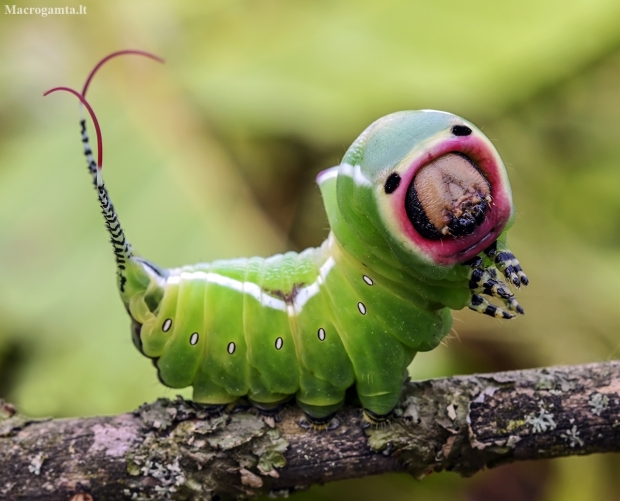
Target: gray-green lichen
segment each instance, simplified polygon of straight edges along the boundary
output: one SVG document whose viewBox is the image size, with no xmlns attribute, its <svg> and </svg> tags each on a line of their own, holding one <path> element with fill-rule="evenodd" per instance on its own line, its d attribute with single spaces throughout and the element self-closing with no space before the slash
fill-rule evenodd
<svg viewBox="0 0 620 501">
<path fill-rule="evenodd" d="M 532 425 L 531 433 L 543 433 L 548 430 L 552 430 L 556 428 L 556 424 L 554 420 L 554 414 L 545 409 L 541 403 L 540 405 L 538 415 L 534 413 L 529 414 L 526 418 L 526 423 Z"/>
<path fill-rule="evenodd" d="M 572 390 L 575 388 L 575 384 L 570 377 L 557 371 L 552 368 L 541 371 L 542 374 L 535 386 L 535 390 L 545 390 L 554 395 L 559 395 L 564 392 L 564 393 Z"/>
<path fill-rule="evenodd" d="M 606 395 L 596 392 L 590 396 L 588 404 L 591 408 L 591 412 L 599 417 L 605 409 L 609 406 L 609 399 Z"/>
<path fill-rule="evenodd" d="M 361 410 L 347 405 L 339 413 L 340 427 L 321 432 L 301 429 L 298 425 L 302 412 L 293 405 L 285 406 L 277 420 L 262 418 L 251 409 L 241 413 L 223 413 L 223 409 L 198 405 L 181 399 L 171 402 L 164 400 L 143 407 L 131 415 L 37 423 L 18 414 L 13 407 L 0 401 L 0 449 L 0 471 L 4 473 L 5 483 L 0 482 L 0 499 L 36 499 L 43 493 L 51 499 L 89 501 L 102 499 L 165 500 L 177 501 L 239 498 L 294 491 L 310 484 L 384 472 L 406 471 L 419 478 L 432 471 L 448 470 L 469 476 L 482 469 L 514 461 L 620 450 L 620 402 L 619 361 L 601 364 L 462 377 L 406 384 L 401 402 L 388 422 L 367 428 L 360 426 Z"/>
<path fill-rule="evenodd" d="M 397 458 L 401 466 L 410 474 L 417 478 L 421 478 L 433 471 L 444 469 L 450 461 L 453 451 L 460 450 L 468 439 L 467 413 L 471 396 L 467 390 L 451 394 L 448 400 L 437 401 L 430 397 L 433 388 L 427 387 L 429 383 L 420 383 L 410 389 L 410 394 L 405 396 L 394 411 L 395 417 L 399 418 L 367 429 L 368 444 L 374 451 Z M 433 382 L 432 385 L 440 385 L 440 382 Z M 471 386 L 478 386 L 477 381 Z M 437 450 L 437 443 L 442 445 Z"/>
<path fill-rule="evenodd" d="M 561 437 L 566 440 L 571 448 L 580 447 L 584 446 L 584 441 L 579 437 L 580 433 L 577 429 L 577 425 L 573 425 L 572 428 L 561 434 Z"/>
<path fill-rule="evenodd" d="M 41 468 L 45 459 L 45 455 L 41 452 L 33 457 L 32 457 L 32 458 L 29 465 L 28 466 L 28 470 L 35 475 L 39 475 L 41 470 Z"/>
<path fill-rule="evenodd" d="M 269 492 L 269 479 L 278 477 L 277 469 L 286 466 L 284 455 L 289 443 L 283 439 L 278 429 L 269 427 L 261 416 L 249 413 L 227 413 L 178 398 L 173 402 L 162 399 L 151 405 L 144 406 L 137 411 L 145 425 L 145 437 L 138 449 L 131 452 L 127 458 L 127 472 L 135 478 L 124 494 L 128 497 L 135 500 L 210 500 L 215 494 L 238 498 Z"/>
</svg>

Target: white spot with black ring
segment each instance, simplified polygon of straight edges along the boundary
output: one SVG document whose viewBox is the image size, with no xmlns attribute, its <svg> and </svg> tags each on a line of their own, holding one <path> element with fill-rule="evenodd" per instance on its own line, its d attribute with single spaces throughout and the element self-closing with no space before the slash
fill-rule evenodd
<svg viewBox="0 0 620 501">
<path fill-rule="evenodd" d="M 361 314 L 364 315 L 366 314 L 367 310 L 366 311 L 366 306 L 361 302 L 358 303 L 358 308 Z"/>
<path fill-rule="evenodd" d="M 326 337 L 325 331 L 323 328 L 319 328 L 318 331 L 318 337 L 320 341 L 324 341 Z"/>
<path fill-rule="evenodd" d="M 172 319 L 169 318 L 165 320 L 162 326 L 163 333 L 164 332 L 168 332 L 170 329 L 172 325 Z"/>
<path fill-rule="evenodd" d="M 283 347 L 283 339 L 280 337 L 278 337 L 275 342 L 275 347 L 278 351 L 279 350 Z"/>
<path fill-rule="evenodd" d="M 230 342 L 228 345 L 227 349 L 228 353 L 232 355 L 235 351 L 236 350 L 236 346 L 234 342 Z"/>
<path fill-rule="evenodd" d="M 363 279 L 366 284 L 370 286 L 372 286 L 374 284 L 373 280 L 369 277 L 365 275 L 363 275 Z"/>
<path fill-rule="evenodd" d="M 195 332 L 190 336 L 190 340 L 189 341 L 192 346 L 196 345 L 198 342 L 199 338 L 199 334 L 196 332 Z"/>
</svg>

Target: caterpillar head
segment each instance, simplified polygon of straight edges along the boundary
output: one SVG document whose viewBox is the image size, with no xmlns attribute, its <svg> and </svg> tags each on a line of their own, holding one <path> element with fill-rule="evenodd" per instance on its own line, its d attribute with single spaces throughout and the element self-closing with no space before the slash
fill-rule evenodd
<svg viewBox="0 0 620 501">
<path fill-rule="evenodd" d="M 379 119 L 369 126 L 350 147 L 338 168 L 337 183 L 338 207 L 349 227 L 364 244 L 371 247 L 387 247 L 404 266 L 412 266 L 424 273 L 436 277 L 446 273 L 456 264 L 465 262 L 481 252 L 498 238 L 512 223 L 514 211 L 507 173 L 498 153 L 487 137 L 471 123 L 450 113 L 424 110 L 398 112 Z"/>
</svg>

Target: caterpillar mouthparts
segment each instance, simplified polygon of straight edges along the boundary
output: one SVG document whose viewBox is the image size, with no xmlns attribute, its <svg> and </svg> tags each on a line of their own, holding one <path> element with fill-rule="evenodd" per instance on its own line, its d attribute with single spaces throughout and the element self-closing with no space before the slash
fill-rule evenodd
<svg viewBox="0 0 620 501">
<path fill-rule="evenodd" d="M 492 200 L 489 183 L 470 159 L 462 154 L 454 152 L 438 157 L 421 168 L 411 182 L 406 195 L 406 212 L 414 227 L 423 237 L 434 240 L 449 236 L 460 237 L 472 234 L 484 221 Z"/>
</svg>

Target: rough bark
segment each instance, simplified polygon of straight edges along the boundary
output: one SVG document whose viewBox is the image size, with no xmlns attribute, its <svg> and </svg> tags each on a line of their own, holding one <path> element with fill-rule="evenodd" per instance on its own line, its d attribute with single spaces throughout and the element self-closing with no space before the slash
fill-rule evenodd
<svg viewBox="0 0 620 501">
<path fill-rule="evenodd" d="M 121 416 L 78 419 L 40 420 L 19 415 L 11 405 L 0 402 L 0 498 L 8 500 L 49 500 L 194 499 L 198 500 L 252 497 L 269 492 L 283 493 L 334 480 L 403 470 L 419 478 L 431 471 L 449 470 L 465 475 L 509 462 L 620 450 L 620 362 L 475 375 L 408 383 L 392 419 L 379 426 L 363 427 L 360 409 L 349 405 L 337 414 L 338 427 L 327 431 L 308 430 L 299 425 L 304 416 L 295 405 L 287 405 L 275 419 L 258 415 L 254 409 L 231 413 L 214 411 L 179 398 L 175 401 L 161 400 Z"/>
</svg>

